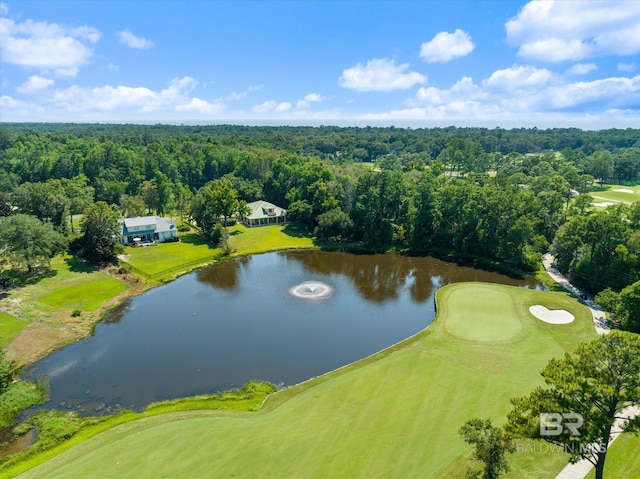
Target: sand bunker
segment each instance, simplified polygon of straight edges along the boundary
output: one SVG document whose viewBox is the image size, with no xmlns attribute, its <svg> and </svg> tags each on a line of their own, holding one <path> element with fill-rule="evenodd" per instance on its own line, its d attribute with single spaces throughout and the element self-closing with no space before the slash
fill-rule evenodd
<svg viewBox="0 0 640 479">
<path fill-rule="evenodd" d="M 567 324 L 573 322 L 575 318 L 572 314 L 565 310 L 548 310 L 545 306 L 539 305 L 534 305 L 529 308 L 529 311 L 537 318 L 545 322 L 553 324 Z"/>
<path fill-rule="evenodd" d="M 616 204 L 613 202 L 596 202 L 598 203 L 593 203 L 593 206 L 599 207 L 603 207 L 610 206 Z"/>
<path fill-rule="evenodd" d="M 613 189 L 614 192 L 628 193 L 632 194 L 636 192 L 635 191 L 630 189 Z"/>
</svg>

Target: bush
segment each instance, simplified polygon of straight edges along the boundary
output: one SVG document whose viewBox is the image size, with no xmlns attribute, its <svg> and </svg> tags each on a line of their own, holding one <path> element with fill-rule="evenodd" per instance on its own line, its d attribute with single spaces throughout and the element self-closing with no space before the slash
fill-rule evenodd
<svg viewBox="0 0 640 479">
<path fill-rule="evenodd" d="M 218 245 L 225 234 L 228 236 L 228 234 L 225 228 L 221 223 L 217 223 L 209 235 L 210 240 L 215 244 Z"/>
<path fill-rule="evenodd" d="M 45 394 L 44 387 L 36 383 L 25 381 L 17 381 L 9 386 L 6 390 L 0 397 L 0 429 L 6 428 L 12 426 L 18 415 L 21 411 L 40 403 L 45 399 Z"/>
<path fill-rule="evenodd" d="M 25 423 L 38 430 L 38 440 L 34 446 L 35 449 L 40 450 L 48 449 L 70 438 L 81 428 L 82 420 L 77 413 L 72 412 L 52 411 L 39 411 L 30 417 Z"/>
<path fill-rule="evenodd" d="M 350 238 L 354 229 L 354 224 L 349 215 L 339 208 L 335 208 L 324 213 L 318 216 L 318 225 L 315 230 L 316 236 L 321 239 L 327 239 L 333 241 L 342 241 Z"/>
<path fill-rule="evenodd" d="M 71 314 L 72 317 L 79 317 L 81 314 L 81 310 L 77 309 L 75 309 Z"/>
<path fill-rule="evenodd" d="M 15 284 L 14 280 L 10 277 L 2 273 L 0 273 L 0 290 L 7 290 L 14 287 L 16 285 Z"/>
</svg>

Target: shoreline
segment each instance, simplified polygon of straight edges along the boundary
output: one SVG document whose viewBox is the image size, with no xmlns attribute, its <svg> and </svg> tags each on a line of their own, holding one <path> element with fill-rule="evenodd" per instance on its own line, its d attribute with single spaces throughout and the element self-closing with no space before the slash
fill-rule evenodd
<svg viewBox="0 0 640 479">
<path fill-rule="evenodd" d="M 65 317 L 56 313 L 52 314 L 53 318 L 43 316 L 29 322 L 15 339 L 5 346 L 7 357 L 14 362 L 19 369 L 23 368 L 43 359 L 60 349 L 90 337 L 98 324 L 106 319 L 111 311 L 119 307 L 128 300 L 143 294 L 159 286 L 169 283 L 182 276 L 221 262 L 247 256 L 281 251 L 312 250 L 341 251 L 353 254 L 375 254 L 375 251 L 364 250 L 360 245 L 320 244 L 316 243 L 310 246 L 292 246 L 274 247 L 270 245 L 262 249 L 249 248 L 235 252 L 227 256 L 218 256 L 214 260 L 195 265 L 190 264 L 184 269 L 177 269 L 168 276 L 155 281 L 145 276 L 144 272 L 125 261 L 119 260 L 119 264 L 104 267 L 96 270 L 125 283 L 125 290 L 102 304 L 93 311 L 85 311 L 80 319 Z M 380 254 L 392 252 L 398 254 L 412 256 L 429 256 L 460 265 L 496 272 L 514 277 L 536 276 L 534 272 L 515 271 L 510 267 L 482 258 L 470 258 L 439 251 L 429 252 L 421 252 L 392 249 Z"/>
</svg>

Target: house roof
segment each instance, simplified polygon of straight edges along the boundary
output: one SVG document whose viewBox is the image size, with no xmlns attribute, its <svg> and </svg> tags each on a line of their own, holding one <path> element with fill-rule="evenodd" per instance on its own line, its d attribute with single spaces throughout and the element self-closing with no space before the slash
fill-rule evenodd
<svg viewBox="0 0 640 479">
<path fill-rule="evenodd" d="M 157 216 L 147 216 L 143 217 L 126 218 L 120 222 L 124 225 L 123 234 L 127 233 L 129 228 L 135 227 L 148 226 L 145 230 L 138 230 L 131 233 L 141 234 L 148 232 L 154 232 L 158 233 L 167 232 L 175 229 L 175 226 L 170 218 L 164 218 Z"/>
<path fill-rule="evenodd" d="M 262 200 L 258 200 L 247 204 L 251 212 L 246 218 L 251 219 L 257 219 L 273 217 L 286 216 L 286 210 L 271 203 Z"/>
<path fill-rule="evenodd" d="M 142 217 L 125 218 L 123 221 L 127 228 L 136 227 L 142 226 L 153 225 L 157 224 L 158 217 L 154 216 L 146 216 Z"/>
</svg>

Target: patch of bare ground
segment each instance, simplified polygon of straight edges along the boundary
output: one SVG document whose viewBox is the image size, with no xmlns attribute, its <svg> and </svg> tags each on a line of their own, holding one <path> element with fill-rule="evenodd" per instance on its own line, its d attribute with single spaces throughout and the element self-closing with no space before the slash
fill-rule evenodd
<svg viewBox="0 0 640 479">
<path fill-rule="evenodd" d="M 127 287 L 122 293 L 106 302 L 97 310 L 89 312 L 85 311 L 79 316 L 73 317 L 70 311 L 65 309 L 52 312 L 40 310 L 22 302 L 14 302 L 9 309 L 13 315 L 21 319 L 28 319 L 29 323 L 12 342 L 5 347 L 6 357 L 20 366 L 31 364 L 43 358 L 57 349 L 89 336 L 93 329 L 95 324 L 102 320 L 107 312 L 129 298 L 140 294 L 151 288 L 145 281 L 132 274 L 120 272 L 118 267 L 109 267 L 101 270 L 107 274 L 124 282 Z"/>
</svg>

